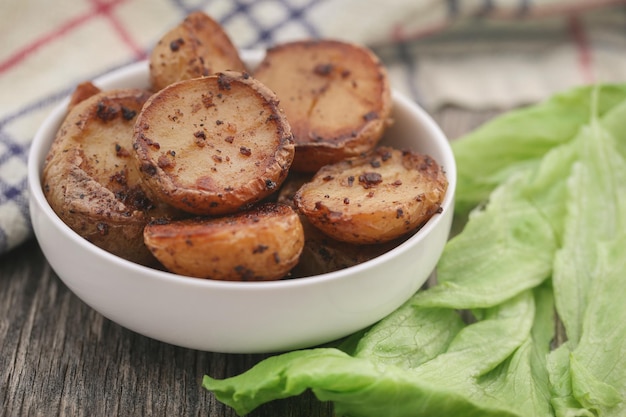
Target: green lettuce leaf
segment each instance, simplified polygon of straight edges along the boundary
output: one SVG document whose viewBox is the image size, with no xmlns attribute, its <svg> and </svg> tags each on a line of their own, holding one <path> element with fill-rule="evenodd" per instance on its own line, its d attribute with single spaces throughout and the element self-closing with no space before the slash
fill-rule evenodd
<svg viewBox="0 0 626 417">
<path fill-rule="evenodd" d="M 578 146 L 578 160 L 569 179 L 570 196 L 568 200 L 566 221 L 562 247 L 557 253 L 555 259 L 553 281 L 556 292 L 556 304 L 560 317 L 563 322 L 570 344 L 575 345 L 581 336 L 583 317 L 586 311 L 590 290 L 590 286 L 598 266 L 596 243 L 613 239 L 624 234 L 626 223 L 626 161 L 617 150 L 616 140 L 603 126 L 598 120 L 591 124 L 583 128 L 577 140 Z"/>
<path fill-rule="evenodd" d="M 598 266 L 591 284 L 589 301 L 584 316 L 581 337 L 575 347 L 569 341 L 548 354 L 549 377 L 552 393 L 552 403 L 557 417 L 617 417 L 626 415 L 626 310 L 622 299 L 616 295 L 623 291 L 624 281 L 626 277 L 626 237 L 620 236 L 613 241 L 595 243 L 598 250 Z"/>
<path fill-rule="evenodd" d="M 473 208 L 487 199 L 490 193 L 510 176 L 527 167 L 533 167 L 551 149 L 567 142 L 574 138 L 582 126 L 589 123 L 593 105 L 597 116 L 601 117 L 617 105 L 626 99 L 626 84 L 602 85 L 602 92 L 596 104 L 593 96 L 596 86 L 579 87 L 556 95 L 544 102 L 507 113 L 494 119 L 468 134 L 452 142 L 458 170 L 456 201 L 456 212 L 463 217 Z"/>
<path fill-rule="evenodd" d="M 549 371 L 555 415 L 559 417 L 582 416 L 617 416 L 626 414 L 626 406 L 623 401 L 626 396 L 626 363 L 624 359 L 626 351 L 626 308 L 618 295 L 623 285 L 626 268 L 626 239 L 624 231 L 626 224 L 626 160 L 623 153 L 625 140 L 618 140 L 626 115 L 626 105 L 622 104 L 613 109 L 602 119 L 596 118 L 582 129 L 576 140 L 577 159 L 568 182 L 568 194 L 562 248 L 556 253 L 553 280 L 556 307 L 567 334 L 568 342 L 549 354 Z"/>
<path fill-rule="evenodd" d="M 577 401 L 572 392 L 571 375 L 569 364 L 569 360 L 571 351 L 567 342 L 548 353 L 546 364 L 548 373 L 549 386 L 551 398 L 550 402 L 556 417 L 596 417 L 588 410 L 584 409 L 582 405 Z"/>
<path fill-rule="evenodd" d="M 488 416 L 522 416 L 517 405 L 494 393 L 510 390 L 517 385 L 529 386 L 526 395 L 536 387 L 526 379 L 506 381 L 509 377 L 508 367 L 515 368 L 523 361 L 530 370 L 529 362 L 519 358 L 527 355 L 535 316 L 535 299 L 529 292 L 486 312 L 484 320 L 465 326 L 450 340 L 447 334 L 438 344 L 445 351 L 418 365 L 403 360 L 390 363 L 388 357 L 379 355 L 353 357 L 337 349 L 325 348 L 296 351 L 269 358 L 243 374 L 223 380 L 216 380 L 205 375 L 203 386 L 214 393 L 218 399 L 234 408 L 238 414 L 244 415 L 266 402 L 299 394 L 310 388 L 320 401 L 333 401 L 337 416 L 366 417 L 383 415 L 393 417 L 413 417 L 439 415 Z M 389 317 L 399 315 L 378 324 L 383 328 L 395 328 L 395 332 L 377 330 L 375 325 L 364 337 L 357 355 L 363 355 L 379 342 L 391 346 L 396 339 L 405 344 L 410 340 L 407 333 L 418 335 L 426 330 L 413 323 L 405 328 L 405 313 L 401 309 Z M 413 345 L 408 351 L 420 351 L 433 340 L 412 337 Z M 428 317 L 433 312 L 441 323 L 457 321 L 446 315 L 438 316 L 438 312 L 412 307 Z M 543 396 L 519 397 L 520 402 L 540 403 Z M 519 351 L 520 346 L 526 348 L 510 366 L 501 366 Z"/>
<path fill-rule="evenodd" d="M 534 289 L 536 312 L 531 334 L 510 357 L 491 372 L 483 377 L 480 382 L 488 395 L 508 399 L 515 410 L 523 410 L 526 415 L 539 417 L 552 415 L 550 400 L 551 392 L 549 387 L 546 360 L 554 334 L 554 308 L 552 287 L 548 283 Z"/>
<path fill-rule="evenodd" d="M 626 309 L 622 298 L 614 295 L 623 292 L 626 275 L 626 237 L 621 236 L 616 239 L 598 244 L 598 264 L 583 322 L 583 329 L 581 339 L 571 355 L 570 359 L 572 390 L 574 397 L 586 408 L 595 411 L 598 415 L 614 417 L 626 415 Z"/>
<path fill-rule="evenodd" d="M 334 401 L 336 416 L 373 416 L 406 417 L 429 416 L 439 412 L 443 415 L 484 416 L 516 416 L 505 410 L 472 403 L 455 392 L 444 387 L 434 387 L 426 381 L 422 381 L 415 374 L 392 365 L 381 365 L 367 359 L 352 357 L 341 351 L 329 348 L 291 352 L 266 359 L 245 373 L 225 380 L 215 380 L 206 375 L 203 380 L 203 387 L 213 392 L 218 400 L 232 407 L 238 414 L 243 416 L 262 404 L 277 399 L 300 394 L 310 388 L 320 401 Z"/>
<path fill-rule="evenodd" d="M 375 325 L 360 337 L 352 356 L 366 358 L 377 363 L 396 366 L 406 369 L 413 369 L 446 351 L 450 344 L 465 325 L 458 312 L 450 309 L 434 308 L 424 308 L 417 306 L 413 297 L 399 309 Z"/>
</svg>

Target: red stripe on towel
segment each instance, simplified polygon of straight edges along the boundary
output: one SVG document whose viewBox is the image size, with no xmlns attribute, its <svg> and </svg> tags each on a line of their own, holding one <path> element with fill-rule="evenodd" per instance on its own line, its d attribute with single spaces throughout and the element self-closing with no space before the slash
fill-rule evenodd
<svg viewBox="0 0 626 417">
<path fill-rule="evenodd" d="M 29 44 L 24 46 L 6 59 L 0 62 L 0 74 L 9 70 L 18 64 L 39 49 L 53 42 L 57 41 L 65 35 L 89 21 L 103 14 L 108 15 L 110 9 L 127 0 L 114 0 L 102 5 L 98 3 L 97 7 L 84 14 L 75 17 L 65 22 L 60 26 Z"/>
<path fill-rule="evenodd" d="M 570 34 L 577 50 L 579 70 L 580 70 L 584 83 L 593 83 L 595 78 L 592 63 L 592 55 L 588 37 L 584 27 L 577 15 L 571 15 L 568 20 Z"/>
<path fill-rule="evenodd" d="M 142 59 L 146 58 L 146 53 L 142 47 L 135 42 L 126 28 L 113 12 L 113 7 L 111 7 L 113 2 L 120 3 L 114 0 L 109 2 L 104 2 L 101 0 L 90 0 L 90 1 L 98 12 L 100 14 L 107 18 L 123 42 L 133 53 L 137 59 Z"/>
</svg>

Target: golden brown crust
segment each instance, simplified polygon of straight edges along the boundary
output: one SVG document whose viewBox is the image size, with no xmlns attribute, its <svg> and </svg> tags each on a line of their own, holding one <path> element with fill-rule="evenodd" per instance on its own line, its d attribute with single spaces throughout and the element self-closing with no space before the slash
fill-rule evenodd
<svg viewBox="0 0 626 417">
<path fill-rule="evenodd" d="M 153 223 L 146 226 L 144 233 L 145 242 L 155 256 L 169 271 L 186 276 L 234 281 L 268 281 L 282 278 L 297 264 L 304 242 L 303 230 L 296 212 L 288 206 L 270 203 L 266 203 L 244 212 L 218 218 L 199 218 L 163 223 Z"/>
<path fill-rule="evenodd" d="M 59 129 L 47 157 L 43 173 L 43 185 L 44 193 L 52 208 L 66 224 L 80 235 L 103 249 L 130 260 L 141 263 L 152 262 L 152 257 L 143 244 L 142 231 L 149 218 L 166 214 L 168 209 L 158 204 L 149 197 L 142 185 L 132 155 L 132 136 L 135 119 L 150 94 L 140 89 L 121 89 L 97 93 L 77 103 L 69 112 Z"/>
<path fill-rule="evenodd" d="M 447 180 L 440 166 L 428 156 L 408 151 L 402 151 L 386 147 L 380 147 L 369 154 L 326 166 L 319 170 L 312 181 L 302 186 L 294 197 L 295 206 L 313 225 L 335 239 L 356 244 L 366 244 L 386 242 L 400 237 L 418 228 L 440 209 L 447 187 Z"/>
<path fill-rule="evenodd" d="M 322 166 L 331 163 L 366 152 L 374 148 L 391 122 L 390 118 L 392 105 L 391 90 L 386 70 L 377 57 L 368 49 L 359 45 L 332 40 L 308 40 L 281 44 L 268 50 L 264 59 L 255 70 L 254 76 L 275 91 L 291 125 L 296 145 L 296 155 L 292 169 L 313 173 Z"/>
<path fill-rule="evenodd" d="M 293 159 L 294 147 L 289 125 L 272 91 L 246 73 L 224 72 L 212 76 L 178 82 L 163 89 L 148 100 L 137 120 L 134 136 L 134 149 L 145 184 L 163 201 L 188 212 L 201 215 L 216 215 L 232 213 L 260 200 L 277 190 L 286 177 Z"/>
<path fill-rule="evenodd" d="M 90 81 L 87 81 L 82 83 L 78 84 L 71 96 L 70 101 L 68 105 L 68 111 L 77 104 L 82 101 L 102 91 Z"/>
<path fill-rule="evenodd" d="M 165 34 L 154 47 L 149 58 L 150 66 L 150 80 L 154 90 L 159 90 L 173 83 L 178 81 L 210 75 L 224 70 L 244 71 L 246 67 L 242 61 L 237 50 L 221 25 L 203 12 L 197 11 L 191 13 L 178 25 Z"/>
</svg>

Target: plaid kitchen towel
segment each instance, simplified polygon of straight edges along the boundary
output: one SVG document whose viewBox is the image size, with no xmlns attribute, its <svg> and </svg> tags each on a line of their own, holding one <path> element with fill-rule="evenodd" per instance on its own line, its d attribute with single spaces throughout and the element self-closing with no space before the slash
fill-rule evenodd
<svg viewBox="0 0 626 417">
<path fill-rule="evenodd" d="M 541 100 L 553 92 L 575 85 L 600 81 L 626 81 L 626 6 L 623 1 L 607 0 L 200 0 L 0 0 L 0 254 L 7 252 L 32 236 L 27 201 L 26 161 L 30 142 L 39 125 L 59 100 L 71 92 L 77 83 L 94 78 L 135 61 L 144 59 L 160 36 L 194 10 L 204 10 L 221 23 L 239 48 L 258 48 L 293 39 L 316 37 L 338 38 L 371 46 L 388 66 L 393 86 L 417 100 L 428 110 L 447 105 L 481 108 L 509 107 Z"/>
</svg>

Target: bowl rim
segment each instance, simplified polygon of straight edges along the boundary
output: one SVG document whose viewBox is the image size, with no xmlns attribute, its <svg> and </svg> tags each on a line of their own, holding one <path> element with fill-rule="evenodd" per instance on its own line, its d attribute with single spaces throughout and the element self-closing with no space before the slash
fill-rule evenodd
<svg viewBox="0 0 626 417">
<path fill-rule="evenodd" d="M 27 168 L 27 176 L 30 201 L 38 206 L 49 220 L 67 237 L 92 254 L 116 265 L 155 279 L 204 288 L 226 289 L 235 291 L 285 289 L 318 285 L 330 281 L 337 281 L 356 274 L 377 264 L 383 264 L 411 249 L 428 236 L 430 231 L 443 219 L 441 213 L 454 209 L 454 198 L 457 180 L 456 164 L 450 142 L 434 119 L 417 103 L 393 88 L 392 91 L 392 103 L 398 103 L 412 113 L 416 113 L 425 131 L 430 132 L 430 137 L 445 156 L 446 161 L 437 160 L 444 170 L 449 185 L 441 206 L 442 211 L 432 217 L 414 234 L 396 247 L 370 260 L 339 270 L 316 275 L 271 281 L 224 281 L 184 276 L 138 264 L 115 255 L 91 243 L 83 238 L 62 221 L 52 209 L 43 193 L 41 178 L 46 155 L 56 132 L 66 112 L 69 96 L 61 100 L 46 117 L 35 133 L 28 155 Z M 146 59 L 126 65 L 94 79 L 92 83 L 103 88 L 114 88 L 110 84 L 117 84 L 131 77 L 148 77 L 148 63 Z M 255 61 L 260 55 L 257 51 L 247 52 Z"/>
</svg>

